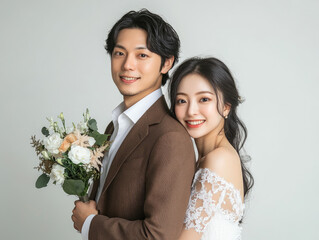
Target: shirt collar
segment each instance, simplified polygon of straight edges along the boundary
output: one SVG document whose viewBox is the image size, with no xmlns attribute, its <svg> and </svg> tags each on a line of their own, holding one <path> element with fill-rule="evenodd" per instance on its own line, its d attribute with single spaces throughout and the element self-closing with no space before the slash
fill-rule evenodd
<svg viewBox="0 0 319 240">
<path fill-rule="evenodd" d="M 116 126 L 117 125 L 119 116 L 124 112 L 125 107 L 124 102 L 120 103 L 112 112 L 112 119 L 114 126 L 115 128 Z"/>
<path fill-rule="evenodd" d="M 114 124 L 117 124 L 119 116 L 123 113 L 124 114 L 135 124 L 146 111 L 163 95 L 162 92 L 161 88 L 159 88 L 146 96 L 142 99 L 124 111 L 125 107 L 124 102 L 123 102 L 116 107 L 112 112 L 112 119 Z"/>
<path fill-rule="evenodd" d="M 162 92 L 161 88 L 159 88 L 148 95 L 146 96 L 142 99 L 126 110 L 124 112 L 134 123 L 135 124 L 146 111 L 162 96 Z"/>
</svg>

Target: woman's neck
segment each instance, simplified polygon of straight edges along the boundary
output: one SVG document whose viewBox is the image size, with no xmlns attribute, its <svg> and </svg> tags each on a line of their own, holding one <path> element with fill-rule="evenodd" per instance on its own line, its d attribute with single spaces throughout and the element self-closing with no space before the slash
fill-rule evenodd
<svg viewBox="0 0 319 240">
<path fill-rule="evenodd" d="M 222 127 L 218 127 L 206 135 L 196 139 L 195 140 L 196 145 L 198 150 L 199 158 L 200 159 L 205 156 L 210 152 L 219 147 L 223 141 L 226 137 L 224 132 L 223 125 Z"/>
</svg>

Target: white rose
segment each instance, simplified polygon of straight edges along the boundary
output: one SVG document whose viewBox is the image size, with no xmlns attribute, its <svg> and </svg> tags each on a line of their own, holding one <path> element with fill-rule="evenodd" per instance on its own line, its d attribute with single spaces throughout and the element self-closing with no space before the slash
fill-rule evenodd
<svg viewBox="0 0 319 240">
<path fill-rule="evenodd" d="M 55 163 L 54 165 L 53 163 L 52 169 L 50 174 L 50 178 L 54 181 L 56 181 L 57 184 L 63 184 L 65 178 L 64 177 L 64 167 L 60 166 L 60 165 Z"/>
<path fill-rule="evenodd" d="M 53 133 L 53 134 L 43 139 L 43 143 L 45 147 L 50 153 L 54 154 L 58 154 L 59 152 L 59 150 L 58 150 L 63 141 L 64 140 L 60 138 L 60 134 L 56 133 Z"/>
<path fill-rule="evenodd" d="M 91 155 L 91 153 L 89 149 L 77 145 L 73 145 L 72 144 L 71 149 L 68 154 L 68 156 L 74 164 L 80 164 L 78 163 L 88 164 L 90 163 Z"/>
<path fill-rule="evenodd" d="M 96 141 L 95 140 L 93 137 L 89 137 L 88 142 L 91 147 L 95 144 Z"/>
<path fill-rule="evenodd" d="M 86 123 L 81 122 L 77 125 L 77 129 L 81 132 L 79 133 L 83 133 L 88 130 L 88 127 Z"/>
</svg>

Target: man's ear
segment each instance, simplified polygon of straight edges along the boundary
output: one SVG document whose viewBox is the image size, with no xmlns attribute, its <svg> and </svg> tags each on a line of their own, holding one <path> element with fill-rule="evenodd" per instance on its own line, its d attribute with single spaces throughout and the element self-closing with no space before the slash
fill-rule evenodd
<svg viewBox="0 0 319 240">
<path fill-rule="evenodd" d="M 174 62 L 174 56 L 171 57 L 166 59 L 163 66 L 162 67 L 160 72 L 163 74 L 165 74 L 171 69 Z"/>
</svg>

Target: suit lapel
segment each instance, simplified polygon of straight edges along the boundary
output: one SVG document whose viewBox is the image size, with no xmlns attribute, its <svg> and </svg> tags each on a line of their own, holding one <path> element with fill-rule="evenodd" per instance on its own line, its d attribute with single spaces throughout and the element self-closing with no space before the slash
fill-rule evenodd
<svg viewBox="0 0 319 240">
<path fill-rule="evenodd" d="M 104 193 L 116 175 L 120 168 L 127 158 L 142 141 L 148 134 L 148 125 L 145 125 L 145 118 L 144 121 L 138 121 L 132 129 L 124 140 L 117 152 L 113 160 L 106 179 L 103 188 L 102 194 Z"/>
<path fill-rule="evenodd" d="M 149 132 L 149 125 L 155 124 L 160 122 L 165 113 L 167 115 L 168 109 L 164 98 L 163 96 L 153 104 L 138 121 L 133 127 L 124 140 L 117 152 L 113 160 L 105 182 L 103 188 L 101 195 L 105 192 L 114 178 L 118 172 L 122 165 L 131 154 L 134 150 L 143 140 L 147 136 Z"/>
</svg>

